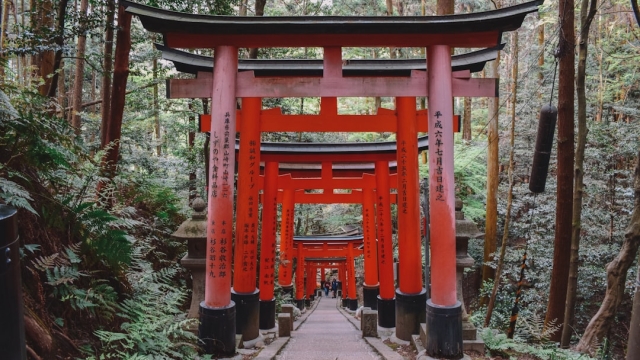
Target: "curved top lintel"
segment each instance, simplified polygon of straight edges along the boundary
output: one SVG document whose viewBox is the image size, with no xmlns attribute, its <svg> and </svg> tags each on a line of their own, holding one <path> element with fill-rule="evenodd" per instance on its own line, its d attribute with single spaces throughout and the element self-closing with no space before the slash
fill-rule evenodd
<svg viewBox="0 0 640 360">
<path fill-rule="evenodd" d="M 306 16 L 246 17 L 201 15 L 180 13 L 151 7 L 125 0 L 119 2 L 128 12 L 140 18 L 144 27 L 149 31 L 163 33 L 166 46 L 188 48 L 209 48 L 223 45 L 241 47 L 354 46 L 391 46 L 402 47 L 438 45 L 446 45 L 458 47 L 486 47 L 499 45 L 502 32 L 517 30 L 527 14 L 535 12 L 544 0 L 536 0 L 509 7 L 483 12 L 442 16 L 407 16 L 397 17 L 379 16 L 375 17 Z"/>
</svg>

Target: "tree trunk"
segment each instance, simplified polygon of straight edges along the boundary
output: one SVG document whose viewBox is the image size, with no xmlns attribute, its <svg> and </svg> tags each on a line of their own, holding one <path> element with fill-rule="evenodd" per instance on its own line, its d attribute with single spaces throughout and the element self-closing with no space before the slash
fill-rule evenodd
<svg viewBox="0 0 640 360">
<path fill-rule="evenodd" d="M 462 127 L 463 131 L 462 138 L 466 141 L 471 141 L 472 136 L 471 131 L 471 115 L 472 97 L 464 97 L 463 123 Z"/>
<path fill-rule="evenodd" d="M 559 13 L 561 21 L 561 28 L 559 42 L 559 75 L 558 108 L 557 171 L 557 194 L 553 264 L 547 310 L 544 325 L 548 325 L 555 321 L 559 324 L 563 321 L 568 282 L 571 246 L 571 234 L 574 160 L 574 94 L 575 62 L 574 48 L 575 44 L 574 23 L 574 0 L 559 1 Z M 550 335 L 550 340 L 559 342 L 561 337 L 561 330 Z"/>
<path fill-rule="evenodd" d="M 113 82 L 110 117 L 108 129 L 102 148 L 105 148 L 108 144 L 113 143 L 107 150 L 102 162 L 103 169 L 107 178 L 112 179 L 115 175 L 118 161 L 121 130 L 125 100 L 125 93 L 129 69 L 129 55 L 131 47 L 131 36 L 130 32 L 131 24 L 131 15 L 125 11 L 123 6 L 118 6 L 118 25 Z M 104 184 L 100 184 L 98 188 L 99 192 Z"/>
<path fill-rule="evenodd" d="M 264 14 L 264 10 L 266 3 L 267 0 L 256 0 L 255 3 L 254 10 L 255 8 L 255 16 L 263 16 Z M 252 59 L 257 59 L 258 55 L 258 48 L 251 48 L 249 54 L 249 58 Z"/>
<path fill-rule="evenodd" d="M 586 115 L 586 88 L 585 84 L 586 72 L 586 62 L 588 50 L 588 42 L 590 25 L 596 13 L 597 0 L 582 0 L 580 14 L 581 24 L 579 44 L 578 73 L 576 82 L 578 106 L 578 125 L 577 146 L 575 156 L 574 181 L 574 188 L 572 212 L 572 230 L 571 243 L 570 266 L 563 324 L 565 324 L 561 336 L 561 347 L 568 348 L 570 343 L 573 327 L 579 261 L 579 250 L 581 226 L 581 214 L 583 194 L 583 177 L 584 173 L 583 169 L 585 146 L 588 132 Z"/>
<path fill-rule="evenodd" d="M 634 179 L 634 208 L 632 213 L 630 222 L 625 232 L 623 244 L 617 256 L 607 266 L 607 286 L 604 299 L 598 311 L 590 321 L 584 333 L 577 346 L 576 350 L 585 353 L 593 353 L 609 330 L 612 323 L 618 307 L 622 300 L 624 292 L 627 273 L 633 262 L 640 244 L 640 151 L 637 156 L 637 160 Z"/>
<path fill-rule="evenodd" d="M 455 1 L 453 0 L 437 0 L 437 5 L 436 3 L 437 9 L 437 15 L 446 15 L 453 14 L 454 12 L 454 5 Z"/>
<path fill-rule="evenodd" d="M 39 77 L 43 79 L 44 83 L 39 88 L 39 93 L 45 97 L 48 93 L 51 82 L 51 78 L 50 76 L 53 72 L 54 58 L 55 56 L 53 50 L 45 50 L 38 54 L 34 57 L 36 61 L 31 64 L 35 65 L 38 72 Z M 53 6 L 51 0 L 44 0 L 42 1 L 31 2 L 36 6 L 32 6 L 32 9 L 38 8 L 35 18 L 32 18 L 32 29 L 38 29 L 36 33 L 40 33 L 40 29 L 49 28 L 53 27 Z"/>
<path fill-rule="evenodd" d="M 75 73 L 75 80 L 73 94 L 73 116 L 72 124 L 78 137 L 81 133 L 81 118 L 79 113 L 82 111 L 82 97 L 84 78 L 84 67 L 85 59 L 84 59 L 86 47 L 86 27 L 81 24 L 80 27 L 80 32 L 78 36 Z M 80 5 L 79 22 L 81 23 L 87 18 L 88 0 L 82 0 Z"/>
<path fill-rule="evenodd" d="M 496 299 L 500 281 L 506 250 L 506 246 L 508 241 L 508 237 L 511 213 L 513 194 L 514 155 L 515 135 L 515 108 L 517 93 L 518 63 L 518 34 L 516 30 L 512 33 L 513 39 L 513 48 L 512 89 L 510 143 L 509 166 L 508 176 L 509 178 L 509 188 L 507 198 L 507 207 L 505 217 L 504 229 L 498 262 L 496 270 L 492 292 L 488 304 L 484 327 L 488 327 L 490 322 Z"/>
<path fill-rule="evenodd" d="M 52 73 L 53 73 L 47 95 L 52 98 L 56 96 L 56 91 L 58 87 L 58 82 L 60 77 L 59 72 L 62 66 L 62 58 L 64 42 L 64 28 L 65 24 L 68 0 L 59 0 L 56 25 L 56 34 L 55 43 L 57 47 L 55 52 Z"/>
<path fill-rule="evenodd" d="M 497 235 L 497 197 L 499 177 L 499 129 L 498 125 L 499 115 L 499 98 L 488 98 L 488 114 L 489 120 L 487 136 L 488 145 L 487 168 L 487 192 L 485 224 L 485 233 L 483 263 L 487 264 L 493 260 L 493 255 L 496 251 Z M 494 279 L 495 275 L 494 269 L 488 265 L 483 265 L 482 279 L 483 283 L 490 280 Z M 499 70 L 500 54 L 491 65 L 491 71 L 489 76 L 499 79 Z M 480 301 L 486 301 L 486 298 Z"/>
<path fill-rule="evenodd" d="M 633 301 L 633 309 L 629 329 L 626 360 L 633 360 L 640 359 L 640 265 L 638 266 L 635 288 L 635 293 Z M 637 263 L 640 264 L 640 259 L 639 257 Z"/>
<path fill-rule="evenodd" d="M 0 59 L 5 59 L 4 51 L 4 47 L 7 29 L 8 25 L 8 21 L 9 7 L 10 1 L 0 1 Z M 0 81 L 4 82 L 4 66 L 0 66 Z"/>
<path fill-rule="evenodd" d="M 154 120 L 154 127 L 156 140 L 158 144 L 156 146 L 156 154 L 158 157 L 162 155 L 161 134 L 160 120 L 159 111 L 159 96 L 158 81 L 157 83 L 158 75 L 158 60 L 154 56 L 153 63 L 153 79 L 154 83 L 153 88 L 153 98 Z"/>
<path fill-rule="evenodd" d="M 115 0 L 107 0 L 107 16 L 105 28 L 105 38 L 104 55 L 102 83 L 101 92 L 102 96 L 101 117 L 101 149 L 108 144 L 107 137 L 109 125 L 111 102 L 111 80 L 113 64 L 113 48 L 114 30 L 115 4 Z"/>
<path fill-rule="evenodd" d="M 66 94 L 65 79 L 64 62 L 62 59 L 60 63 L 60 68 L 57 74 L 58 81 L 57 82 L 58 86 L 57 92 L 58 104 L 60 107 L 60 117 L 65 119 L 66 107 Z"/>
</svg>

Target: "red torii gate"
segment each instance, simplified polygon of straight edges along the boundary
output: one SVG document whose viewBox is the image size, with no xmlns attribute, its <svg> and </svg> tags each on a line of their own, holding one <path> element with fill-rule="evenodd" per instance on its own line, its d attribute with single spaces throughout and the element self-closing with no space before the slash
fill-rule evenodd
<svg viewBox="0 0 640 360">
<path fill-rule="evenodd" d="M 357 308 L 357 297 L 355 287 L 355 270 L 354 263 L 355 257 L 362 255 L 363 250 L 359 248 L 363 245 L 364 241 L 362 236 L 343 237 L 311 236 L 296 236 L 294 239 L 294 250 L 298 262 L 298 266 L 296 276 L 296 291 L 295 298 L 297 305 L 301 310 L 304 306 L 304 284 L 302 283 L 303 275 L 303 267 L 299 264 L 307 262 L 307 258 L 318 260 L 324 258 L 330 259 L 343 258 L 346 265 L 347 273 L 345 279 L 347 282 L 347 297 L 351 303 Z"/>
<path fill-rule="evenodd" d="M 184 87 L 198 90 L 191 97 L 211 96 L 212 104 L 208 215 L 209 226 L 206 291 L 205 301 L 201 305 L 200 337 L 204 341 L 207 352 L 234 353 L 235 304 L 231 299 L 231 280 L 229 274 L 233 219 L 233 165 L 235 161 L 232 136 L 236 125 L 236 97 L 243 97 L 249 113 L 260 116 L 260 97 L 301 97 L 397 96 L 397 122 L 400 248 L 400 277 L 404 279 L 396 293 L 396 334 L 401 338 L 417 331 L 427 309 L 427 353 L 432 356 L 462 357 L 460 303 L 456 300 L 453 153 L 452 123 L 439 118 L 452 119 L 452 96 L 496 96 L 496 81 L 454 77 L 451 70 L 451 47 L 496 47 L 503 32 L 517 29 L 527 14 L 535 11 L 543 1 L 539 0 L 511 7 L 483 13 L 435 17 L 299 17 L 294 21 L 291 17 L 255 19 L 244 17 L 222 17 L 181 14 L 152 8 L 126 1 L 121 2 L 128 12 L 139 17 L 147 30 L 163 33 L 165 46 L 185 48 L 215 48 L 213 78 L 183 81 Z M 428 73 L 397 79 L 343 77 L 341 51 L 342 46 L 365 47 L 370 46 L 427 47 Z M 259 79 L 248 73 L 238 73 L 238 47 L 300 47 L 316 46 L 324 48 L 323 76 L 319 78 Z M 432 298 L 427 301 L 421 279 L 411 279 L 410 274 L 421 273 L 418 192 L 415 100 L 415 96 L 428 96 L 429 122 L 434 142 L 429 150 L 430 196 L 433 268 Z M 256 294 L 254 258 L 257 246 L 257 229 L 249 224 L 255 223 L 257 190 L 238 193 L 237 226 L 235 248 L 235 274 L 241 273 L 232 290 L 240 301 Z M 260 128 L 245 121 L 241 123 L 241 150 L 254 154 L 259 143 Z M 238 173 L 238 189 L 254 189 L 259 163 L 240 161 Z"/>
</svg>

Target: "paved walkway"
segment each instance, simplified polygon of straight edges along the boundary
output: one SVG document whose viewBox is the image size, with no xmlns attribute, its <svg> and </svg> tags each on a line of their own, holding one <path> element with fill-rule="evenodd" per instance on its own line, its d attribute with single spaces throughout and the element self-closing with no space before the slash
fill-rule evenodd
<svg viewBox="0 0 640 360">
<path fill-rule="evenodd" d="M 350 360 L 373 359 L 382 359 L 362 338 L 361 334 L 340 312 L 336 307 L 338 299 L 328 298 L 323 296 L 315 309 L 301 326 L 293 333 L 289 342 L 275 359 L 282 360 Z"/>
</svg>

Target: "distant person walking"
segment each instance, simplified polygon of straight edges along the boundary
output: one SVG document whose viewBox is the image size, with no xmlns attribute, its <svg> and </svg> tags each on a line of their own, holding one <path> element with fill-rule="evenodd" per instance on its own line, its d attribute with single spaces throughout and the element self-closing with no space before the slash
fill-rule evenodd
<svg viewBox="0 0 640 360">
<path fill-rule="evenodd" d="M 328 296 L 329 288 L 330 288 L 330 284 L 328 280 L 324 282 L 324 286 L 325 296 Z"/>
<path fill-rule="evenodd" d="M 331 283 L 331 289 L 333 293 L 333 298 L 336 298 L 337 294 L 337 282 L 335 278 L 334 277 Z"/>
</svg>

